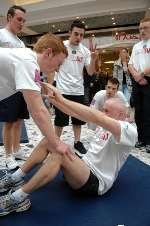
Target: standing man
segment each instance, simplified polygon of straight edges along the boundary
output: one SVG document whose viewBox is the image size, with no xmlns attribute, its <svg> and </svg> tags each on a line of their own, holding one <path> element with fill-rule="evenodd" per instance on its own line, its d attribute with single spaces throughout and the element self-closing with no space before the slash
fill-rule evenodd
<svg viewBox="0 0 150 226">
<path fill-rule="evenodd" d="M 22 106 L 18 103 L 11 104 L 11 99 L 18 91 L 22 92 L 30 113 L 35 123 L 36 123 L 46 140 L 47 145 L 46 146 L 49 151 L 50 152 L 54 151 L 59 152 L 62 154 L 67 153 L 70 155 L 70 149 L 68 145 L 64 143 L 56 136 L 55 131 L 52 124 L 50 115 L 43 102 L 41 95 L 41 81 L 40 72 L 42 72 L 46 75 L 55 71 L 58 71 L 60 66 L 68 54 L 67 50 L 60 38 L 54 35 L 50 34 L 45 34 L 40 38 L 34 46 L 34 52 L 30 49 L 26 48 L 1 48 L 0 53 L 0 121 L 4 121 L 5 117 L 9 116 L 9 112 L 3 107 L 9 102 L 13 108 L 18 109 Z M 15 113 L 17 114 L 17 110 Z"/>
<path fill-rule="evenodd" d="M 83 74 L 83 69 L 85 65 L 88 75 L 92 75 L 95 71 L 95 63 L 97 56 L 94 49 L 92 53 L 81 43 L 83 39 L 85 31 L 85 25 L 79 20 L 77 20 L 72 23 L 70 30 L 70 35 L 69 40 L 64 41 L 64 43 L 67 48 L 68 52 L 68 56 L 61 67 L 59 71 L 56 75 L 56 87 L 58 88 L 65 98 L 80 103 L 84 104 L 84 97 Z M 81 125 L 86 123 L 82 121 L 73 117 L 72 118 L 72 123 L 74 134 L 74 148 L 78 150 L 80 153 L 85 154 L 86 150 L 84 146 L 80 140 L 81 130 Z M 56 108 L 55 113 L 55 126 L 56 134 L 60 137 L 64 126 L 67 126 L 69 122 L 69 116 L 62 112 Z"/>
<path fill-rule="evenodd" d="M 149 79 L 150 73 L 150 16 L 149 18 L 145 18 L 141 20 L 139 27 L 140 34 L 142 41 L 134 45 L 129 63 L 129 69 L 133 77 L 133 93 L 135 112 L 135 121 L 137 125 L 138 135 L 138 141 L 136 145 L 137 148 L 146 148 L 146 152 L 150 154 L 150 106 L 149 102 L 150 98 L 150 77 Z"/>
<path fill-rule="evenodd" d="M 9 101 L 7 102 L 4 110 L 6 110 L 10 112 L 4 119 L 3 134 L 3 141 L 6 154 L 6 164 L 9 169 L 13 169 L 17 167 L 18 165 L 16 161 L 15 162 L 15 157 L 18 158 L 24 158 L 23 153 L 22 154 L 20 150 L 19 152 L 20 145 L 21 127 L 22 123 L 22 119 L 28 119 L 29 115 L 26 104 L 23 97 L 21 92 L 17 92 L 17 93 L 13 95 Z M 17 37 L 17 35 L 22 29 L 25 22 L 26 10 L 23 8 L 19 6 L 13 5 L 15 6 L 10 7 L 7 13 L 7 22 L 6 27 L 0 30 L 0 47 L 9 48 L 25 48 L 25 46 L 23 42 Z M 16 107 L 11 107 L 16 103 L 17 103 Z"/>
</svg>

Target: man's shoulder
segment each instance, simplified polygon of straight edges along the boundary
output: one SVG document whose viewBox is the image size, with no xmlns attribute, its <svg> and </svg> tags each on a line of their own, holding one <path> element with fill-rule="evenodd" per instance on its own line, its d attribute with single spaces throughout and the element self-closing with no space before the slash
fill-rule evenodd
<svg viewBox="0 0 150 226">
<path fill-rule="evenodd" d="M 1 28 L 0 31 L 0 33 L 6 32 L 6 28 Z"/>
<path fill-rule="evenodd" d="M 106 90 L 101 90 L 99 91 L 95 94 L 94 99 L 100 99 L 106 96 Z"/>
<path fill-rule="evenodd" d="M 90 53 L 90 50 L 82 43 L 80 43 L 79 46 L 79 48 L 87 52 L 88 53 Z"/>
<path fill-rule="evenodd" d="M 134 44 L 133 48 L 137 48 L 143 46 L 144 42 L 142 39 L 141 41 L 140 41 L 135 44 Z"/>
</svg>

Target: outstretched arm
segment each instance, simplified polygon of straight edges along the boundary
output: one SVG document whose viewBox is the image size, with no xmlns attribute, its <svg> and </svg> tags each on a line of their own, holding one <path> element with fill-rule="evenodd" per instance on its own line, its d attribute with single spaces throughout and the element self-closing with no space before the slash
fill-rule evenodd
<svg viewBox="0 0 150 226">
<path fill-rule="evenodd" d="M 100 111 L 86 106 L 72 101 L 70 101 L 64 98 L 56 88 L 48 84 L 44 83 L 43 85 L 47 91 L 48 95 L 50 96 L 50 100 L 52 104 L 53 104 L 62 111 L 69 115 L 70 115 L 79 119 L 83 121 L 90 122 L 94 123 L 110 131 L 113 135 L 119 139 L 120 135 L 120 124 L 118 121 L 107 116 L 102 112 L 100 112 Z"/>
<path fill-rule="evenodd" d="M 55 151 L 60 153 L 61 154 L 67 154 L 71 157 L 70 153 L 71 153 L 70 147 L 66 144 L 64 143 L 56 136 L 55 131 L 52 124 L 50 115 L 43 103 L 40 93 L 36 91 L 30 90 L 23 90 L 23 94 L 28 107 L 28 109 L 32 116 L 35 122 L 41 131 L 43 135 L 47 138 L 48 142 L 48 149 L 51 151 Z"/>
</svg>

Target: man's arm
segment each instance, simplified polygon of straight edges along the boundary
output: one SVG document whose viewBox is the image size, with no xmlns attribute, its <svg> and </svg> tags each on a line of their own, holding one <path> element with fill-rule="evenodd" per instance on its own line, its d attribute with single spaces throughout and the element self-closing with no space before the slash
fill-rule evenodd
<svg viewBox="0 0 150 226">
<path fill-rule="evenodd" d="M 96 61 L 98 56 L 98 52 L 96 50 L 96 45 L 91 52 L 91 57 L 90 64 L 86 66 L 86 68 L 88 75 L 92 75 L 91 76 L 95 73 L 96 69 Z"/>
<path fill-rule="evenodd" d="M 120 123 L 118 121 L 107 116 L 103 113 L 98 110 L 94 109 L 78 103 L 65 99 L 55 87 L 48 85 L 50 84 L 46 84 L 43 86 L 47 87 L 47 92 L 49 89 L 50 93 L 50 100 L 52 104 L 53 104 L 62 111 L 69 115 L 70 115 L 79 119 L 83 121 L 95 123 L 97 125 L 101 126 L 109 131 L 119 140 L 121 131 L 120 127 Z"/>
<path fill-rule="evenodd" d="M 128 68 L 133 77 L 135 81 L 141 85 L 146 85 L 147 84 L 147 80 L 142 76 L 142 73 L 137 71 L 131 63 L 130 65 L 129 63 Z"/>
<path fill-rule="evenodd" d="M 67 153 L 71 151 L 70 150 L 69 146 L 60 141 L 60 139 L 56 136 L 55 131 L 51 122 L 50 114 L 44 105 L 43 101 L 39 92 L 31 90 L 23 90 L 23 95 L 27 104 L 29 112 L 30 112 L 35 122 L 41 131 L 43 135 L 47 138 L 49 145 L 49 150 L 52 151 L 57 151 L 63 154 L 63 153 Z"/>
</svg>

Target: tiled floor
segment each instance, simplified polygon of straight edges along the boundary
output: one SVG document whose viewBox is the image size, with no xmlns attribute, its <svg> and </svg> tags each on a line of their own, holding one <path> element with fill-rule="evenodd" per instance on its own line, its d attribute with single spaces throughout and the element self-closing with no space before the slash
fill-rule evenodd
<svg viewBox="0 0 150 226">
<path fill-rule="evenodd" d="M 42 136 L 39 130 L 33 121 L 31 117 L 30 119 L 25 121 L 26 126 L 29 139 L 29 143 L 27 144 L 23 144 L 21 145 L 25 152 L 28 153 L 29 156 L 30 154 L 35 146 L 36 146 L 42 137 Z M 149 165 L 150 165 L 150 154 L 148 154 L 143 150 L 133 149 L 132 154 L 132 155 Z M 73 146 L 73 134 L 71 125 L 64 128 L 64 129 L 62 137 L 61 137 L 63 141 Z M 87 149 L 88 147 L 88 145 L 92 136 L 93 136 L 93 131 L 87 129 L 87 128 L 86 124 L 82 129 L 81 140 L 84 144 Z M 5 154 L 4 150 L 2 146 L 0 146 L 0 168 L 4 168 L 5 166 Z M 19 164 L 22 164 L 23 162 L 24 161 L 19 161 Z"/>
</svg>

